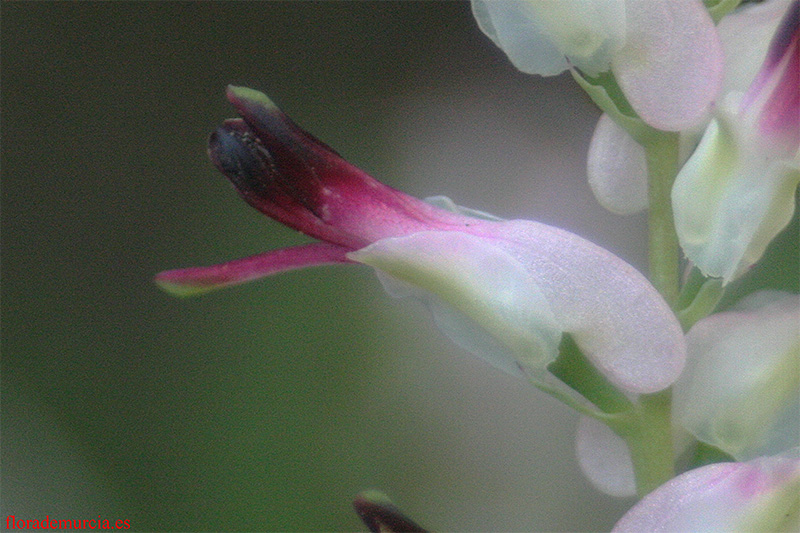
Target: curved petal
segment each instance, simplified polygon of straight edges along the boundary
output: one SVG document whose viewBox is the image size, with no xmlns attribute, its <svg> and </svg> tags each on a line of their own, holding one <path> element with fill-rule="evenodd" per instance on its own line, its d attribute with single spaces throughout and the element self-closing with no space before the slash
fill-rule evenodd
<svg viewBox="0 0 800 533">
<path fill-rule="evenodd" d="M 386 186 L 345 160 L 331 148 L 298 126 L 263 93 L 243 87 L 228 86 L 227 96 L 243 118 L 225 121 L 209 138 L 209 154 L 214 164 L 234 185 L 242 198 L 255 208 L 274 219 L 311 237 L 355 249 L 381 238 L 430 229 L 458 229 L 461 220 L 418 199 Z"/>
<path fill-rule="evenodd" d="M 547 76 L 559 74 L 573 65 L 593 75 L 608 70 L 612 56 L 623 44 L 625 33 L 625 9 L 624 0 L 561 0 L 557 2 L 534 0 L 529 1 L 509 0 L 472 0 L 473 13 L 481 29 L 504 51 L 515 66 L 523 72 Z"/>
<path fill-rule="evenodd" d="M 800 1 L 795 1 L 789 7 L 782 19 L 771 42 L 764 62 L 742 100 L 741 114 L 746 121 L 753 120 L 755 130 L 771 144 L 775 146 L 773 154 L 783 154 L 783 158 L 790 157 L 797 153 L 800 142 L 800 66 Z"/>
<path fill-rule="evenodd" d="M 747 463 L 717 463 L 686 472 L 663 485 L 644 498 L 622 517 L 612 531 L 620 533 L 695 531 L 797 531 L 800 527 L 800 461 L 796 449 L 780 456 L 760 458 Z"/>
<path fill-rule="evenodd" d="M 717 447 L 739 460 L 747 460 L 763 455 L 773 454 L 798 444 L 800 432 L 800 296 L 786 293 L 763 291 L 748 297 L 732 310 L 707 317 L 696 324 L 687 335 L 688 355 L 687 368 L 674 386 L 673 418 L 701 441 Z"/>
<path fill-rule="evenodd" d="M 633 393 L 649 393 L 661 390 L 673 383 L 683 368 L 685 356 L 685 343 L 682 330 L 670 308 L 646 278 L 623 260 L 604 249 L 567 231 L 530 221 L 510 221 L 484 224 L 472 230 L 497 238 L 497 245 L 514 257 L 524 266 L 543 293 L 563 330 L 571 335 L 586 356 L 610 381 L 625 391 Z"/>
<path fill-rule="evenodd" d="M 712 121 L 695 151 L 680 171 L 673 186 L 672 197 L 676 231 L 685 254 L 706 276 L 721 277 L 727 283 L 742 274 L 762 256 L 769 243 L 789 222 L 794 211 L 794 192 L 800 180 L 800 169 L 797 162 L 784 161 L 769 156 L 769 148 L 753 136 L 730 109 L 734 104 L 727 104 L 719 113 L 719 118 Z"/>
<path fill-rule="evenodd" d="M 582 415 L 577 428 L 576 447 L 577 455 L 580 467 L 583 473 L 597 489 L 612 496 L 621 497 L 636 496 L 636 486 L 633 466 L 627 445 L 623 439 L 611 431 L 608 426 L 592 418 Z"/>
<path fill-rule="evenodd" d="M 218 289 L 251 281 L 277 273 L 313 266 L 350 262 L 345 256 L 348 249 L 328 243 L 313 243 L 311 244 L 276 250 L 208 267 L 195 267 L 165 271 L 156 275 L 155 281 L 162 289 L 176 296 L 191 296 Z"/>
<path fill-rule="evenodd" d="M 692 127 L 704 120 L 721 87 L 724 61 L 721 44 L 714 23 L 700 0 L 673 0 L 666 2 L 655 2 L 647 0 L 626 0 L 627 38 L 624 47 L 614 56 L 612 70 L 632 107 L 645 122 L 656 128 L 669 131 L 679 131 Z"/>
<path fill-rule="evenodd" d="M 745 92 L 753 81 L 763 62 L 773 36 L 783 15 L 792 0 L 770 0 L 759 3 L 752 3 L 744 5 L 722 19 L 717 26 L 725 56 L 724 79 L 722 93 L 734 92 Z"/>
<path fill-rule="evenodd" d="M 535 374 L 542 374 L 546 365 L 557 357 L 561 332 L 543 295 L 521 264 L 488 239 L 457 232 L 419 232 L 405 237 L 383 239 L 348 255 L 349 259 L 372 266 L 403 284 L 384 279 L 384 285 L 393 296 L 414 296 L 424 301 L 431 309 L 440 328 L 458 344 L 497 367 L 513 374 L 520 374 L 520 364 Z"/>
<path fill-rule="evenodd" d="M 472 0 L 473 13 L 481 30 L 500 48 L 504 51 L 514 66 L 522 72 L 547 76 L 557 75 L 568 69 L 567 60 L 557 46 L 549 40 L 535 21 L 526 16 L 524 3 L 514 0 Z"/>
<path fill-rule="evenodd" d="M 617 125 L 609 115 L 604 113 L 600 118 L 595 129 L 588 152 L 587 167 L 588 182 L 599 203 L 609 211 L 622 215 L 636 214 L 648 207 L 648 183 L 646 159 L 644 149 L 623 129 Z"/>
<path fill-rule="evenodd" d="M 559 337 L 553 331 L 569 332 L 583 352 L 610 381 L 628 393 L 650 393 L 666 388 L 677 378 L 684 365 L 685 345 L 681 328 L 668 306 L 648 281 L 627 263 L 603 249 L 566 231 L 529 221 L 490 222 L 476 220 L 469 228 L 470 235 L 454 232 L 424 232 L 404 238 L 385 239 L 347 256 L 351 259 L 368 264 L 433 295 L 446 306 L 435 305 L 434 309 L 452 308 L 481 326 L 493 339 L 506 347 L 505 356 L 490 357 L 495 365 L 507 369 L 520 362 L 531 370 L 541 371 L 555 356 Z M 456 341 L 467 347 L 486 346 L 485 338 L 459 334 Z M 439 323 L 451 324 L 450 331 L 471 331 L 454 314 Z"/>
</svg>

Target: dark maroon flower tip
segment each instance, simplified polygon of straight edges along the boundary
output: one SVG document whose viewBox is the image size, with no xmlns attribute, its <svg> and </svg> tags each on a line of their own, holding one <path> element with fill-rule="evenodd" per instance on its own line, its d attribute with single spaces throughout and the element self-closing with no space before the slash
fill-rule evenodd
<svg viewBox="0 0 800 533">
<path fill-rule="evenodd" d="M 373 533 L 424 532 L 428 531 L 408 518 L 393 504 L 383 494 L 376 491 L 368 491 L 358 496 L 353 502 L 353 506 L 356 512 L 367 527 Z"/>
<path fill-rule="evenodd" d="M 325 158 L 304 146 L 305 136 L 276 135 L 262 135 L 252 130 L 248 123 L 241 119 L 229 119 L 214 131 L 209 138 L 208 153 L 212 162 L 231 182 L 245 201 L 253 207 L 272 218 L 288 226 L 321 240 L 352 248 L 363 246 L 364 241 L 338 229 L 325 221 L 325 210 L 324 187 L 319 177 Z M 275 129 L 288 131 L 285 123 L 274 119 Z M 284 116 L 276 110 L 276 117 Z"/>
<path fill-rule="evenodd" d="M 800 0 L 795 0 L 787 10 L 778 27 L 769 48 L 765 62 L 765 67 L 770 68 L 782 60 L 786 54 L 793 42 L 800 38 Z"/>
<path fill-rule="evenodd" d="M 317 239 L 356 250 L 380 238 L 405 235 L 416 231 L 464 227 L 463 218 L 435 208 L 421 201 L 382 184 L 346 161 L 328 146 L 300 128 L 262 93 L 246 88 L 228 87 L 228 98 L 243 118 L 226 120 L 211 136 L 209 142 L 209 155 L 216 167 L 228 177 L 243 198 L 253 207 L 282 223 Z"/>
</svg>

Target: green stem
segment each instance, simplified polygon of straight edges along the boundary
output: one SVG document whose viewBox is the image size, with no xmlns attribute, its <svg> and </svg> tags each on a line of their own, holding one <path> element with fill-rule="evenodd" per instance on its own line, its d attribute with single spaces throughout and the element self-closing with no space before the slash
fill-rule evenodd
<svg viewBox="0 0 800 533">
<path fill-rule="evenodd" d="M 635 404 L 618 390 L 595 368 L 578 347 L 570 335 L 565 334 L 560 345 L 558 358 L 547 367 L 548 371 L 591 403 L 587 405 L 568 393 L 543 382 L 531 381 L 538 387 L 571 406 L 583 414 L 604 422 L 627 443 L 635 471 L 637 490 L 642 497 L 674 476 L 671 418 L 671 399 L 669 390 L 649 395 L 641 395 Z"/>
<path fill-rule="evenodd" d="M 613 385 L 595 367 L 582 352 L 570 335 L 565 333 L 562 338 L 557 359 L 546 367 L 549 372 L 589 401 L 604 413 L 618 413 L 630 411 L 633 407 L 631 401 Z"/>
<path fill-rule="evenodd" d="M 610 428 L 625 440 L 628 446 L 633 465 L 638 496 L 642 497 L 674 477 L 674 465 L 671 420 L 671 391 L 668 390 L 653 394 L 640 396 L 638 409 L 616 419 L 608 421 Z"/>
<path fill-rule="evenodd" d="M 649 238 L 649 265 L 651 282 L 673 308 L 677 305 L 679 290 L 679 245 L 674 226 L 671 199 L 671 189 L 678 170 L 679 137 L 677 133 L 654 131 L 644 146 L 646 155 L 648 174 L 649 216 L 648 220 Z"/>
<path fill-rule="evenodd" d="M 712 279 L 705 282 L 690 305 L 679 311 L 677 315 L 684 331 L 688 331 L 696 322 L 712 313 L 724 295 L 725 289 L 721 280 L 717 279 Z"/>
<path fill-rule="evenodd" d="M 715 24 L 716 24 L 726 15 L 732 11 L 740 4 L 742 0 L 704 0 L 705 5 Z"/>
</svg>

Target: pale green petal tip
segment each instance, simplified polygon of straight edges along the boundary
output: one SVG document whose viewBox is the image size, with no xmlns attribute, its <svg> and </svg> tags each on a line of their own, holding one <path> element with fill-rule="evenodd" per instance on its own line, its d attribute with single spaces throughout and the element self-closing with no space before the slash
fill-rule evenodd
<svg viewBox="0 0 800 533">
<path fill-rule="evenodd" d="M 363 499 L 372 503 L 380 505 L 394 505 L 387 495 L 382 492 L 378 490 L 373 489 L 369 489 L 361 492 L 358 496 Z"/>
<path fill-rule="evenodd" d="M 250 88 L 231 85 L 227 85 L 227 91 L 228 97 L 232 100 L 236 100 L 253 105 L 261 106 L 272 109 L 277 109 L 277 107 L 273 101 L 265 94 L 259 91 Z"/>
<path fill-rule="evenodd" d="M 155 282 L 158 287 L 172 296 L 183 298 L 196 296 L 221 288 L 217 285 L 207 285 L 203 286 L 177 283 L 156 278 Z"/>
</svg>

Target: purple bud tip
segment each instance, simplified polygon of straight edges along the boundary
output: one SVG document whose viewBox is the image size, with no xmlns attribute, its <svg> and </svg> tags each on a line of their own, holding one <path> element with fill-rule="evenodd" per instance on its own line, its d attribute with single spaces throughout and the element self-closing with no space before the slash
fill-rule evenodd
<svg viewBox="0 0 800 533">
<path fill-rule="evenodd" d="M 245 128 L 239 127 L 238 121 L 230 120 L 215 130 L 210 136 L 208 149 L 209 155 L 213 163 L 225 176 L 229 178 L 235 187 L 245 195 L 263 193 L 265 188 L 264 178 L 266 170 L 270 162 L 270 155 Z"/>
<path fill-rule="evenodd" d="M 353 502 L 354 509 L 370 531 L 374 533 L 415 532 L 426 532 L 426 530 L 403 515 L 399 509 L 383 494 L 377 491 L 368 491 L 359 495 Z"/>
</svg>

